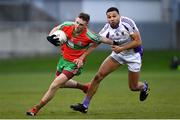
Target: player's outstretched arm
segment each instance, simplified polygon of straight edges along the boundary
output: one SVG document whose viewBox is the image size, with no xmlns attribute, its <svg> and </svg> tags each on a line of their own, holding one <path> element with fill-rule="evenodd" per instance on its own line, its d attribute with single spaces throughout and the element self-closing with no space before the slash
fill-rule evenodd
<svg viewBox="0 0 180 120">
<path fill-rule="evenodd" d="M 113 45 L 113 40 L 110 39 L 105 37 L 101 37 L 101 43 L 110 44 L 108 45 Z"/>
<path fill-rule="evenodd" d="M 101 42 L 106 44 L 113 45 L 120 45 L 121 43 L 122 42 L 116 41 L 114 41 L 108 38 L 104 37 L 102 37 L 101 40 Z"/>
<path fill-rule="evenodd" d="M 79 58 L 74 60 L 73 63 L 74 61 L 75 65 L 76 63 L 79 69 L 82 65 L 83 67 L 83 62 L 86 57 L 100 44 L 93 43 L 95 44 L 93 44 L 87 49 L 86 50 Z"/>
<path fill-rule="evenodd" d="M 81 55 L 81 57 L 79 58 L 84 59 L 96 48 L 99 44 L 95 43 L 91 45 L 90 46 L 88 49 L 87 48 L 83 55 Z"/>
</svg>

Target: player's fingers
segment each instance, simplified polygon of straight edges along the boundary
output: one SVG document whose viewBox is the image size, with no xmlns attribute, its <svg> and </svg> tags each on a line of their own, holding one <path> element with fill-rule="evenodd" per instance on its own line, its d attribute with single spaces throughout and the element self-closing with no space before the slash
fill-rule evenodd
<svg viewBox="0 0 180 120">
<path fill-rule="evenodd" d="M 77 68 L 79 68 L 83 66 L 83 63 L 81 62 L 79 62 L 77 66 L 79 67 Z"/>
<path fill-rule="evenodd" d="M 51 35 L 52 38 L 56 37 L 56 35 Z"/>
<path fill-rule="evenodd" d="M 112 47 L 110 48 L 116 49 L 117 46 L 116 45 L 112 45 Z"/>
<path fill-rule="evenodd" d="M 75 60 L 77 59 L 73 60 L 73 63 L 77 64 L 77 60 Z"/>
</svg>

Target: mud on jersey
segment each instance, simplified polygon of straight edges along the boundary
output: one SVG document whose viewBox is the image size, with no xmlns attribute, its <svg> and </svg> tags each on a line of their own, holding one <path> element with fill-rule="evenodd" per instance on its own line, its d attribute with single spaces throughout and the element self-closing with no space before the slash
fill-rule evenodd
<svg viewBox="0 0 180 120">
<path fill-rule="evenodd" d="M 74 22 L 64 22 L 63 24 L 59 25 L 58 29 L 63 30 L 66 34 L 68 41 L 67 39 L 67 43 L 62 45 L 61 48 L 62 54 L 64 58 L 65 59 L 69 61 L 73 62 L 73 60 L 79 58 L 89 46 L 93 43 L 100 43 L 100 41 L 101 37 L 98 35 L 91 32 L 90 30 L 86 29 L 79 35 L 77 36 L 73 36 L 73 31 L 75 27 Z"/>
</svg>

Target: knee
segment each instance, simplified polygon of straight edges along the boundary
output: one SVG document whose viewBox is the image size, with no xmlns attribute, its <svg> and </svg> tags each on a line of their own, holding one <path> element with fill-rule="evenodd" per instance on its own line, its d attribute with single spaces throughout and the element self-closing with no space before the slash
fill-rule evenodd
<svg viewBox="0 0 180 120">
<path fill-rule="evenodd" d="M 51 84 L 49 89 L 52 90 L 57 90 L 60 86 L 60 85 L 56 83 L 53 83 Z"/>
</svg>

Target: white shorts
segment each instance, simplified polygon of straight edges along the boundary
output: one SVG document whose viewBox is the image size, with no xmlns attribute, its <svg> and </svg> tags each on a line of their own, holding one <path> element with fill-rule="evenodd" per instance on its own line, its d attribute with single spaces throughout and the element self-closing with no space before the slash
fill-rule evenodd
<svg viewBox="0 0 180 120">
<path fill-rule="evenodd" d="M 140 62 L 142 62 L 140 53 L 136 52 L 138 53 L 124 54 L 119 53 L 117 54 L 113 51 L 110 56 L 120 63 L 121 64 L 127 64 L 128 66 L 128 70 L 134 72 L 139 72 L 141 68 L 142 63 Z"/>
</svg>

